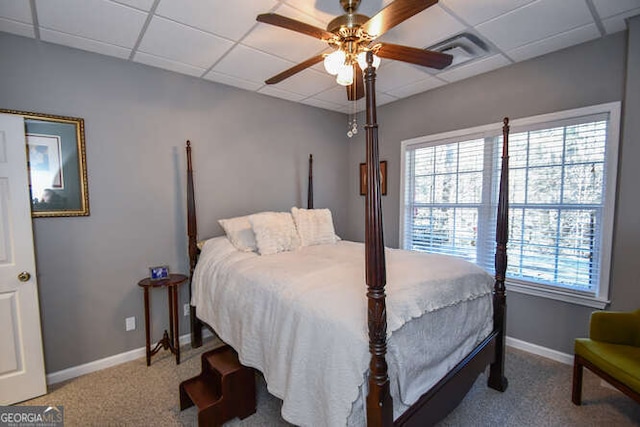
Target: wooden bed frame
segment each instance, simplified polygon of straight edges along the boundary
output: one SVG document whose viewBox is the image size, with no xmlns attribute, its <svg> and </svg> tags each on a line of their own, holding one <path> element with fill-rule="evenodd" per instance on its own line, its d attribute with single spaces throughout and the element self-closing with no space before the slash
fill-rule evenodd
<svg viewBox="0 0 640 427">
<path fill-rule="evenodd" d="M 488 386 L 499 391 L 505 391 L 509 382 L 504 375 L 506 320 L 505 276 L 507 265 L 506 247 L 508 236 L 508 119 L 504 118 L 502 159 L 497 221 L 495 265 L 495 282 L 493 294 L 493 332 L 485 339 L 442 379 L 394 422 L 393 417 L 393 404 L 390 393 L 388 371 L 386 360 L 386 310 L 385 295 L 386 273 L 382 219 L 378 140 L 378 131 L 375 96 L 375 69 L 372 65 L 372 55 L 370 51 L 367 55 L 368 68 L 364 72 L 366 91 L 366 147 L 367 185 L 365 219 L 365 263 L 368 304 L 368 321 L 370 358 L 368 392 L 366 404 L 368 426 L 423 426 L 432 425 L 444 418 L 459 404 L 480 374 L 489 365 Z M 191 278 L 198 258 L 196 213 L 190 141 L 187 141 L 187 193 L 190 276 Z M 195 316 L 195 307 L 191 306 L 191 321 L 192 347 L 202 346 L 202 328 L 205 324 Z M 309 157 L 308 209 L 313 209 L 312 156 Z"/>
</svg>

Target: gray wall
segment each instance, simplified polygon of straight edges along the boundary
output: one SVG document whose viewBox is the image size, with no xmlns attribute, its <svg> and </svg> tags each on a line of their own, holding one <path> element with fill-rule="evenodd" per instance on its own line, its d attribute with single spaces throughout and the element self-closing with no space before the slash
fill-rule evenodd
<svg viewBox="0 0 640 427">
<path fill-rule="evenodd" d="M 637 166 L 640 156 L 640 15 L 627 22 L 629 30 L 625 96 L 623 110 L 624 120 L 622 128 L 622 140 L 618 181 L 618 197 L 616 221 L 616 227 L 617 231 L 614 236 L 612 275 L 613 287 L 611 292 L 614 308 L 628 310 L 640 308 L 640 274 L 638 268 L 638 260 L 640 253 L 640 197 L 638 197 L 638 184 L 640 177 Z"/>
<path fill-rule="evenodd" d="M 189 272 L 186 244 L 185 140 L 190 139 L 193 146 L 196 192 L 200 238 L 222 234 L 216 219 L 265 210 L 288 210 L 294 205 L 306 205 L 307 161 L 309 153 L 315 154 L 315 206 L 332 208 L 337 232 L 343 235 L 347 228 L 347 191 L 340 185 L 348 180 L 344 130 L 344 115 L 293 103 L 116 59 L 0 33 L 0 108 L 81 117 L 85 119 L 89 191 L 91 216 L 78 218 L 35 218 L 34 227 L 46 366 L 49 373 L 144 346 L 143 294 L 136 282 L 147 275 L 149 265 L 168 264 L 173 272 Z M 152 295 L 153 339 L 159 339 L 167 325 L 166 292 L 154 291 Z M 125 317 L 136 316 L 137 330 L 125 333 Z M 180 316 L 182 333 L 188 332 L 187 317 Z M 187 286 L 183 286 L 180 303 L 188 302 Z"/>
<path fill-rule="evenodd" d="M 620 171 L 619 196 L 616 219 L 611 308 L 624 310 L 640 307 L 640 287 L 634 261 L 638 256 L 640 226 L 638 216 L 637 183 L 640 179 L 640 170 L 634 165 L 640 158 L 638 143 L 639 86 L 640 80 L 638 34 L 632 34 L 636 49 L 629 47 L 629 65 L 626 71 L 627 33 L 623 32 L 601 39 L 573 47 L 452 84 L 381 107 L 378 116 L 381 159 L 388 160 L 389 192 L 383 199 L 385 242 L 388 246 L 398 247 L 400 166 L 400 142 L 406 139 L 487 124 L 500 122 L 505 115 L 513 119 L 608 102 L 624 100 L 622 156 Z M 508 336 L 572 354 L 574 337 L 586 335 L 591 308 L 510 292 L 508 300 Z M 350 144 L 349 227 L 346 238 L 363 241 L 364 231 L 364 198 L 358 195 L 358 163 L 364 161 L 364 138 Z M 625 79 L 627 74 L 629 78 L 625 96 Z"/>
</svg>

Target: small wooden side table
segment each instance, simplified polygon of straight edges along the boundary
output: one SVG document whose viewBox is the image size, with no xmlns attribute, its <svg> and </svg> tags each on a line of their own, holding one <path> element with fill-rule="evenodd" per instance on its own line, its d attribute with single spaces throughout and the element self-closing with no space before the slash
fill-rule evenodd
<svg viewBox="0 0 640 427">
<path fill-rule="evenodd" d="M 151 357 L 157 353 L 161 347 L 166 350 L 169 349 L 176 358 L 176 364 L 180 364 L 179 326 L 178 313 L 178 288 L 188 280 L 187 276 L 180 274 L 170 274 L 167 279 L 159 280 L 153 280 L 146 278 L 139 281 L 137 285 L 144 289 L 145 324 L 146 342 L 146 364 L 150 367 Z M 169 318 L 169 332 L 165 330 L 162 338 L 155 346 L 152 351 L 150 347 L 150 321 L 149 288 L 161 288 L 166 286 L 168 294 Z"/>
</svg>

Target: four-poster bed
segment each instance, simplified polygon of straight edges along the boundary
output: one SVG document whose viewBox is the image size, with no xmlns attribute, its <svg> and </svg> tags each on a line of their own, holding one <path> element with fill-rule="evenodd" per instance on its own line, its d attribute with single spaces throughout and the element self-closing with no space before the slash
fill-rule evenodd
<svg viewBox="0 0 640 427">
<path fill-rule="evenodd" d="M 379 166 L 378 135 L 375 96 L 375 69 L 372 65 L 372 53 L 367 53 L 368 66 L 364 73 L 366 92 L 366 143 L 367 185 L 365 219 L 366 225 L 364 250 L 367 306 L 366 312 L 370 355 L 366 402 L 366 420 L 368 426 L 421 426 L 433 424 L 444 417 L 459 403 L 480 373 L 489 365 L 488 386 L 503 392 L 508 385 L 504 374 L 504 360 L 506 321 L 505 277 L 508 210 L 508 120 L 505 119 L 503 128 L 504 138 L 496 237 L 496 269 L 492 295 L 492 327 L 489 334 L 485 337 L 458 363 L 401 415 L 394 420 L 393 405 L 387 361 L 387 340 L 389 335 L 387 329 L 387 303 L 385 289 L 387 278 L 387 269 L 383 234 Z M 192 171 L 191 147 L 187 141 L 187 166 L 188 225 L 191 277 L 193 277 L 198 255 L 194 189 Z M 196 315 L 196 307 L 191 308 L 192 346 L 202 345 L 202 322 Z M 313 209 L 311 159 L 309 158 L 309 185 L 308 208 Z"/>
</svg>

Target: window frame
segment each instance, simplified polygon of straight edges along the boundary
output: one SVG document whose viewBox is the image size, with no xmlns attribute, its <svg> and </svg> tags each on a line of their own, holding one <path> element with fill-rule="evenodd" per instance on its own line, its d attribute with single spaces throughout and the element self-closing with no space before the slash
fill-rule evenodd
<svg viewBox="0 0 640 427">
<path fill-rule="evenodd" d="M 593 295 L 557 287 L 512 279 L 507 276 L 506 281 L 507 290 L 601 309 L 610 303 L 609 299 L 613 237 L 616 197 L 620 135 L 621 101 L 613 102 L 510 120 L 510 135 L 548 124 L 551 128 L 555 122 L 575 119 L 580 117 L 601 114 L 608 114 L 608 120 L 605 159 L 605 180 L 603 192 L 603 206 L 600 254 L 600 274 L 597 292 Z M 405 249 L 405 193 L 407 184 L 405 180 L 407 155 L 408 151 L 418 145 L 422 146 L 446 143 L 501 135 L 503 122 L 490 124 L 413 138 L 401 142 L 399 221 L 399 241 L 401 249 Z"/>
</svg>

